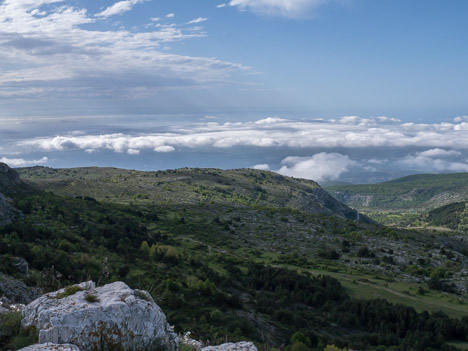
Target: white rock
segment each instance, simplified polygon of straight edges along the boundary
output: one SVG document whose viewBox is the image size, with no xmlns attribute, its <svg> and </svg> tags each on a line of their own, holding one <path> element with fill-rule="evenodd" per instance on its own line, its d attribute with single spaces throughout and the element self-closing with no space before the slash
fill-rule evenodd
<svg viewBox="0 0 468 351">
<path fill-rule="evenodd" d="M 167 322 L 164 314 L 148 293 L 132 289 L 122 282 L 117 282 L 96 288 L 94 282 L 87 282 L 78 285 L 86 290 L 77 292 L 67 297 L 57 298 L 58 294 L 63 293 L 65 289 L 44 295 L 26 306 L 23 311 L 23 326 L 34 326 L 39 332 L 39 343 L 45 343 L 50 342 L 58 344 L 68 343 L 76 345 L 83 351 L 92 350 L 106 350 L 113 349 L 146 351 L 157 349 L 169 351 L 179 351 L 179 342 L 177 336 Z M 96 297 L 97 302 L 87 302 L 85 298 L 88 294 Z"/>
<path fill-rule="evenodd" d="M 257 347 L 251 342 L 243 341 L 242 342 L 234 343 L 227 343 L 215 346 L 209 346 L 202 349 L 201 351 L 258 351 Z"/>
<path fill-rule="evenodd" d="M 62 344 L 47 343 L 43 344 L 37 344 L 26 347 L 19 350 L 20 351 L 80 351 L 80 350 L 77 346 L 70 344 Z"/>
<path fill-rule="evenodd" d="M 200 341 L 190 338 L 191 332 L 186 332 L 182 338 L 180 339 L 180 343 L 183 344 L 184 344 L 196 350 L 201 350 L 203 347 L 203 343 Z"/>
</svg>

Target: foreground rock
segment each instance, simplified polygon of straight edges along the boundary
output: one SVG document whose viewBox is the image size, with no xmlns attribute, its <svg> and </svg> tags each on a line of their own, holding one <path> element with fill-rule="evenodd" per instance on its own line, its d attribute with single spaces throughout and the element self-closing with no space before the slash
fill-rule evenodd
<svg viewBox="0 0 468 351">
<path fill-rule="evenodd" d="M 164 314 L 146 291 L 133 290 L 122 282 L 117 282 L 96 288 L 94 282 L 87 282 L 74 286 L 84 290 L 74 291 L 68 288 L 44 295 L 23 308 L 23 327 L 34 326 L 39 332 L 39 343 L 43 344 L 49 342 L 59 344 L 69 343 L 78 346 L 80 350 L 109 350 L 114 349 L 143 351 L 148 350 L 178 351 L 179 343 L 177 336 L 167 322 Z"/>
<path fill-rule="evenodd" d="M 201 351 L 258 351 L 257 347 L 251 342 L 241 341 L 243 342 L 233 343 L 227 343 L 215 346 L 209 346 L 204 348 L 203 347 Z"/>
<path fill-rule="evenodd" d="M 80 350 L 77 346 L 69 344 L 59 344 L 48 343 L 44 344 L 37 344 L 29 346 L 19 350 L 20 351 L 80 351 Z"/>
</svg>

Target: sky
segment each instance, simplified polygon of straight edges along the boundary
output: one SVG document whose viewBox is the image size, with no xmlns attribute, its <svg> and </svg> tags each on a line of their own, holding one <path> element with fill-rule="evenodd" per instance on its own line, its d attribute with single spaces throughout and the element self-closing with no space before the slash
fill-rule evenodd
<svg viewBox="0 0 468 351">
<path fill-rule="evenodd" d="M 468 1 L 462 0 L 133 0 L 0 0 L 0 161 L 15 167 L 38 165 L 54 167 L 103 166 L 148 170 L 189 167 L 240 168 L 251 167 L 319 181 L 375 182 L 415 173 L 468 172 L 468 20 Z"/>
</svg>

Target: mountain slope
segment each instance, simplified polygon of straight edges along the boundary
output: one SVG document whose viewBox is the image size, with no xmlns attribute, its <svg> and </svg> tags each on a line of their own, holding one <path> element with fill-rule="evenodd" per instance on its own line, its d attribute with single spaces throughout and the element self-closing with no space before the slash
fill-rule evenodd
<svg viewBox="0 0 468 351">
<path fill-rule="evenodd" d="M 372 209 L 372 211 L 383 210 L 393 210 L 391 211 L 414 209 L 424 210 L 438 207 L 452 203 L 463 201 L 468 201 L 468 173 L 458 173 L 454 174 L 426 174 L 409 176 L 378 184 L 360 185 L 330 186 L 325 189 L 340 201 L 354 208 L 362 210 Z"/>
<path fill-rule="evenodd" d="M 426 219 L 426 221 L 432 225 L 436 226 L 440 226 L 448 228 L 459 231 L 468 232 L 468 202 L 459 202 L 439 207 L 428 212 Z"/>
<path fill-rule="evenodd" d="M 439 288 L 463 290 L 466 280 L 460 267 L 465 267 L 467 262 L 462 252 L 468 246 L 455 238 L 426 237 L 418 233 L 404 232 L 319 214 L 310 214 L 288 208 L 264 208 L 254 203 L 249 205 L 212 195 L 214 185 L 207 181 L 205 192 L 214 200 L 185 204 L 176 196 L 195 196 L 174 186 L 174 203 L 162 201 L 160 206 L 147 199 L 127 195 L 126 181 L 119 183 L 115 190 L 126 195 L 119 198 L 123 204 L 109 201 L 97 201 L 84 193 L 73 197 L 38 191 L 12 193 L 12 200 L 24 214 L 24 218 L 0 228 L 0 271 L 18 275 L 11 264 L 13 255 L 28 260 L 31 270 L 27 281 L 48 290 L 87 279 L 103 282 L 121 280 L 132 286 L 149 290 L 161 306 L 178 332 L 192 331 L 195 337 L 202 340 L 224 338 L 235 340 L 249 339 L 265 345 L 279 347 L 289 342 L 298 333 L 309 339 L 311 349 L 319 351 L 329 342 L 352 349 L 373 350 L 379 344 L 388 346 L 404 344 L 416 350 L 432 346 L 443 350 L 445 340 L 464 340 L 468 332 L 463 323 L 441 314 L 417 313 L 413 307 L 414 302 L 427 302 L 423 309 L 439 310 L 429 304 L 445 298 L 436 291 L 424 289 L 424 295 L 414 295 L 427 276 L 439 270 L 450 254 L 452 260 L 444 269 L 444 277 L 437 281 Z M 406 298 L 412 306 L 394 305 L 380 299 L 382 290 L 389 291 L 393 284 L 403 285 L 409 292 L 398 292 L 398 302 Z M 367 300 L 355 299 L 350 293 L 349 286 L 354 290 L 368 286 L 373 291 Z M 463 303 L 445 308 L 458 318 L 467 309 Z M 330 272 L 338 277 L 346 273 L 351 277 L 346 286 L 324 273 Z M 248 190 L 248 185 L 234 183 L 235 195 Z M 431 253 L 431 260 L 420 260 L 421 253 Z M 274 199 L 288 203 L 292 199 Z M 100 190 L 96 184 L 91 189 Z"/>
<path fill-rule="evenodd" d="M 311 214 L 333 215 L 340 218 L 370 222 L 367 217 L 358 215 L 358 213 L 333 198 L 315 182 L 309 180 L 289 178 L 270 172 L 246 169 L 231 170 L 207 169 L 183 169 L 154 172 L 148 172 L 98 167 L 66 169 L 54 169 L 43 167 L 17 169 L 24 180 L 28 183 L 42 190 L 51 191 L 57 194 L 72 196 L 89 196 L 96 199 L 122 203 L 193 205 L 215 204 L 242 207 L 288 208 Z"/>
</svg>

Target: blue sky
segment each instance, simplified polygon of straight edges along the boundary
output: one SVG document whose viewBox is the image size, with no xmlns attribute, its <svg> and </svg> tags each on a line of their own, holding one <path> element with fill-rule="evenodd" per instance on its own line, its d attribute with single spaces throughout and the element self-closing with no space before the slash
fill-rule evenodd
<svg viewBox="0 0 468 351">
<path fill-rule="evenodd" d="M 467 2 L 463 0 L 204 0 L 0 0 L 0 160 L 15 166 L 41 164 L 56 167 L 102 165 L 142 169 L 159 169 L 189 166 L 233 168 L 254 166 L 290 175 L 322 180 L 339 179 L 357 182 L 380 180 L 416 172 L 447 172 L 468 171 L 467 148 L 468 124 L 468 53 Z"/>
</svg>

